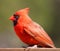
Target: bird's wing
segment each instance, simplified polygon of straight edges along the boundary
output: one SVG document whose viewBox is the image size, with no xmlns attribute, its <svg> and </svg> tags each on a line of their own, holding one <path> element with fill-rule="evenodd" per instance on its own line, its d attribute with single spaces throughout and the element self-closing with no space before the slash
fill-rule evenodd
<svg viewBox="0 0 60 51">
<path fill-rule="evenodd" d="M 40 43 L 42 44 L 40 45 L 46 45 L 52 47 L 54 47 L 54 45 L 52 41 L 48 35 L 40 25 L 34 22 L 32 22 L 32 23 L 24 25 L 24 29 L 27 33 L 28 34 L 31 36 Z M 26 25 L 27 25 L 27 26 L 26 27 Z"/>
</svg>

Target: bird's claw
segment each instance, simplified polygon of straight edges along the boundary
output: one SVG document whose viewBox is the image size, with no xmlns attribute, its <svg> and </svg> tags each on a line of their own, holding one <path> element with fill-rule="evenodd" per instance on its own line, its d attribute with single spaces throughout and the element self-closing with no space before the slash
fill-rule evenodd
<svg viewBox="0 0 60 51">
<path fill-rule="evenodd" d="M 33 45 L 35 46 L 25 48 L 25 51 L 29 51 L 30 49 L 37 48 L 37 45 Z"/>
</svg>

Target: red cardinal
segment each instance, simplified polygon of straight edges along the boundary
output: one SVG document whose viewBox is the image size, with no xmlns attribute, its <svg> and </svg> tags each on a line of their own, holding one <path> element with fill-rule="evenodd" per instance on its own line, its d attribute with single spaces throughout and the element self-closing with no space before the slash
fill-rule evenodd
<svg viewBox="0 0 60 51">
<path fill-rule="evenodd" d="M 35 22 L 28 16 L 29 8 L 24 8 L 26 9 L 22 9 L 18 11 L 15 13 L 14 12 L 14 16 L 13 14 L 9 19 L 13 21 L 14 27 L 14 29 L 18 37 L 25 43 L 32 46 L 35 45 L 42 47 L 50 48 L 54 48 L 55 47 L 52 40 L 51 39 L 41 26 L 42 25 L 40 25 Z"/>
</svg>

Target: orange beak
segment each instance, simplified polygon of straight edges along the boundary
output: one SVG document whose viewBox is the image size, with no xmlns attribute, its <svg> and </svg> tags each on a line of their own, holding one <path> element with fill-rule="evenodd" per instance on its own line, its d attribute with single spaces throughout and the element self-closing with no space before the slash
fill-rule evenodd
<svg viewBox="0 0 60 51">
<path fill-rule="evenodd" d="M 9 19 L 13 21 L 15 20 L 15 19 L 12 15 Z"/>
</svg>

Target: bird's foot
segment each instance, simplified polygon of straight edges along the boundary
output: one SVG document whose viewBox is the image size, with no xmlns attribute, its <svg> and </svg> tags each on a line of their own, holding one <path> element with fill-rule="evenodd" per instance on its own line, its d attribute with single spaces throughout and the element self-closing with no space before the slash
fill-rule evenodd
<svg viewBox="0 0 60 51">
<path fill-rule="evenodd" d="M 37 45 L 33 45 L 35 46 L 25 48 L 25 51 L 29 51 L 30 49 L 37 48 Z"/>
</svg>

